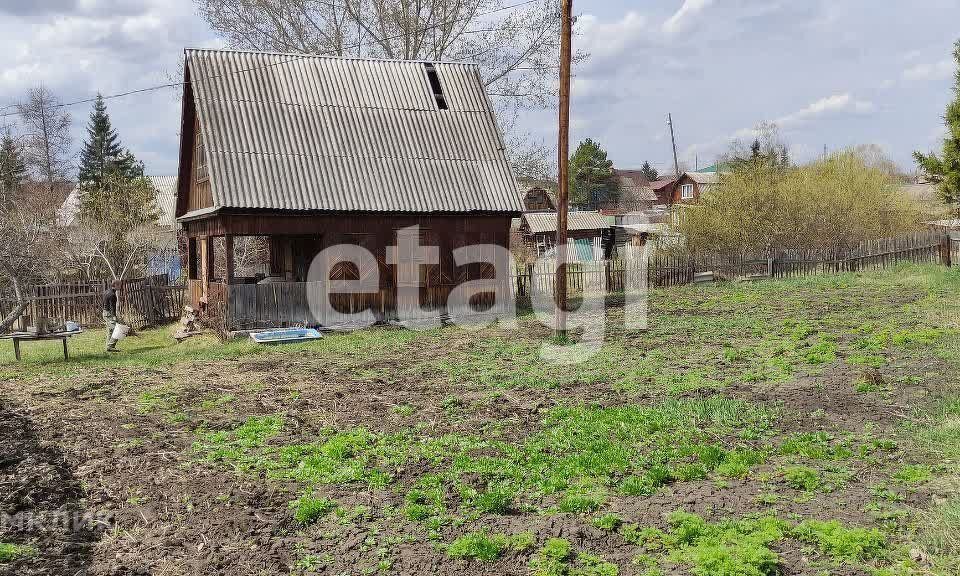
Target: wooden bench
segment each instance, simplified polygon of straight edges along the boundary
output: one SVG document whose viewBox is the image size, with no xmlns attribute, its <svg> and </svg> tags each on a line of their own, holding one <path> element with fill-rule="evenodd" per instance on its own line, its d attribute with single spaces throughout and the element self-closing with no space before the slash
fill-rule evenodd
<svg viewBox="0 0 960 576">
<path fill-rule="evenodd" d="M 70 338 L 83 332 L 78 331 L 74 332 L 67 332 L 43 334 L 33 334 L 26 332 L 19 332 L 0 336 L 0 339 L 12 339 L 16 360 L 21 361 L 21 350 L 20 346 L 21 342 L 51 341 L 59 339 L 62 343 L 63 355 L 65 360 L 69 360 L 67 340 Z"/>
</svg>

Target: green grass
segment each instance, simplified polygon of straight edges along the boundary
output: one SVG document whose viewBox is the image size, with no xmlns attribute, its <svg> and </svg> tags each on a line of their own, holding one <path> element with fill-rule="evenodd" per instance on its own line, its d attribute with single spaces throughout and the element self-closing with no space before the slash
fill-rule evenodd
<svg viewBox="0 0 960 576">
<path fill-rule="evenodd" d="M 0 542 L 0 563 L 7 563 L 12 562 L 21 558 L 33 556 L 39 552 L 36 549 L 30 546 L 18 545 Z"/>
<path fill-rule="evenodd" d="M 592 524 L 596 527 L 605 531 L 612 532 L 618 530 L 623 523 L 622 519 L 619 515 L 612 513 L 609 513 L 596 517 L 592 520 Z"/>
<path fill-rule="evenodd" d="M 608 328 L 610 336 L 595 358 L 571 367 L 542 361 L 538 348 L 549 333 L 523 317 L 519 333 L 497 327 L 471 334 L 451 328 L 420 332 L 376 328 L 288 346 L 260 347 L 244 339 L 224 344 L 205 336 L 174 344 L 168 328 L 147 331 L 122 343 L 120 355 L 104 356 L 100 331 L 84 334 L 71 342 L 74 359 L 64 364 L 54 343 L 24 346 L 25 362 L 14 364 L 11 350 L 0 350 L 0 378 L 50 387 L 73 386 L 72 371 L 87 377 L 108 372 L 129 390 L 117 397 L 130 426 L 146 416 L 178 434 L 194 432 L 194 457 L 202 464 L 249 476 L 245 481 L 275 483 L 291 490 L 290 514 L 301 524 L 290 538 L 334 538 L 342 527 L 364 532 L 362 566 L 343 566 L 341 558 L 321 558 L 309 546 L 291 556 L 302 571 L 363 572 L 388 571 L 397 538 L 413 546 L 433 547 L 463 561 L 525 561 L 510 536 L 476 526 L 506 527 L 521 518 L 538 533 L 524 536 L 533 575 L 611 576 L 620 568 L 589 552 L 590 538 L 624 539 L 624 554 L 638 557 L 634 572 L 647 576 L 679 572 L 701 576 L 766 576 L 776 573 L 777 550 L 802 548 L 814 571 L 842 561 L 877 576 L 907 576 L 898 567 L 911 546 L 921 548 L 943 575 L 960 573 L 960 507 L 951 491 L 960 480 L 960 271 L 905 265 L 892 271 L 651 291 L 651 329 L 624 335 L 615 320 Z M 626 524 L 616 512 L 643 509 L 645 497 L 676 510 L 680 496 L 705 488 L 717 491 L 733 520 L 677 514 L 659 529 Z M 846 405 L 826 405 L 810 414 L 793 413 L 798 387 L 821 383 L 830 397 L 836 389 L 867 405 L 901 402 L 902 425 L 891 427 L 892 416 L 872 426 L 874 410 L 852 413 Z M 248 361 L 271 375 L 229 389 L 186 381 L 198 368 L 228 374 L 246 370 Z M 353 390 L 384 389 L 382 406 L 355 408 L 350 391 L 342 403 L 319 402 L 318 387 Z M 585 541 L 548 540 L 546 525 L 558 513 L 564 525 L 589 527 Z M 371 494 L 369 506 L 340 508 L 319 494 L 333 494 L 347 503 L 351 492 Z M 869 473 L 867 503 L 845 483 L 862 469 Z M 928 490 L 947 498 L 926 510 L 910 510 L 912 493 L 929 502 Z M 796 529 L 769 515 L 789 510 Z M 860 528 L 839 524 L 841 506 L 844 518 L 857 517 Z M 789 416 L 789 436 L 779 420 Z M 366 424 L 325 427 L 343 421 Z"/>
<path fill-rule="evenodd" d="M 884 553 L 887 543 L 886 536 L 877 529 L 855 528 L 846 527 L 836 520 L 825 521 L 813 520 L 806 520 L 794 528 L 791 532 L 792 536 L 804 542 L 815 545 L 821 552 L 825 553 L 838 560 L 853 562 L 861 562 L 865 560 L 878 558 Z"/>
<path fill-rule="evenodd" d="M 522 533 L 508 536 L 503 534 L 490 534 L 487 530 L 475 531 L 459 537 L 447 547 L 447 553 L 451 558 L 476 560 L 487 562 L 492 562 L 508 551 L 522 552 L 532 547 L 534 543 L 534 537 L 532 533 Z"/>
<path fill-rule="evenodd" d="M 783 470 L 783 477 L 786 483 L 792 488 L 811 492 L 820 489 L 823 483 L 820 473 L 816 470 L 805 466 L 792 466 Z"/>
<path fill-rule="evenodd" d="M 290 505 L 294 512 L 294 518 L 300 523 L 306 525 L 312 524 L 338 508 L 337 503 L 327 498 L 317 498 L 307 495 L 303 495 L 298 499 L 291 502 Z"/>
<path fill-rule="evenodd" d="M 670 529 L 665 532 L 653 528 L 625 527 L 624 537 L 629 541 L 639 545 L 650 554 L 662 555 L 672 563 L 688 566 L 690 573 L 696 576 L 776 576 L 779 572 L 779 556 L 769 547 L 784 538 L 787 528 L 786 524 L 772 517 L 763 517 L 755 519 L 726 520 L 711 524 L 699 516 L 683 512 L 677 512 L 669 516 Z"/>
<path fill-rule="evenodd" d="M 583 406 L 554 408 L 546 417 L 543 429 L 520 444 L 514 444 L 468 436 L 423 437 L 411 431 L 380 435 L 369 430 L 325 431 L 318 441 L 301 444 L 266 444 L 283 430 L 283 420 L 278 416 L 252 418 L 233 431 L 201 432 L 194 449 L 207 461 L 226 463 L 241 471 L 260 469 L 273 478 L 298 480 L 308 485 L 363 483 L 382 488 L 393 482 L 398 468 L 414 460 L 433 464 L 434 471 L 421 477 L 407 496 L 406 515 L 413 520 L 443 519 L 447 508 L 445 486 L 460 487 L 466 505 L 485 513 L 503 513 L 522 498 L 537 504 L 545 496 L 556 495 L 558 511 L 579 514 L 596 511 L 604 504 L 611 489 L 651 493 L 666 483 L 701 479 L 714 470 L 740 476 L 761 459 L 757 453 L 740 449 L 728 450 L 717 442 L 717 437 L 754 437 L 769 429 L 776 413 L 768 408 L 718 396 L 698 400 L 668 401 L 656 406 L 622 406 L 609 409 Z M 480 493 L 461 486 L 465 476 L 482 478 L 492 488 Z M 633 487 L 617 478 L 640 478 Z"/>
<path fill-rule="evenodd" d="M 0 347 L 0 378 L 22 377 L 27 374 L 68 374 L 78 370 L 104 367 L 127 368 L 161 368 L 189 362 L 209 362 L 242 358 L 269 357 L 308 353 L 347 360 L 367 354 L 387 353 L 401 349 L 406 345 L 419 339 L 436 337 L 436 331 L 421 332 L 388 328 L 377 328 L 345 334 L 331 334 L 319 341 L 270 346 L 259 345 L 246 338 L 235 339 L 222 344 L 215 336 L 207 334 L 196 336 L 179 343 L 172 338 L 176 325 L 143 330 L 124 340 L 118 346 L 120 353 L 108 355 L 104 350 L 104 329 L 93 327 L 69 340 L 70 359 L 65 362 L 62 356 L 62 348 L 59 342 L 36 342 L 22 344 L 22 362 L 16 362 L 11 345 Z"/>
</svg>

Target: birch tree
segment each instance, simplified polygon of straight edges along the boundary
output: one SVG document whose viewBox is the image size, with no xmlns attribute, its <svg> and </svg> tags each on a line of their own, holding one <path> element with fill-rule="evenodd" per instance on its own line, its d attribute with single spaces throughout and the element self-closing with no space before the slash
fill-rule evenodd
<svg viewBox="0 0 960 576">
<path fill-rule="evenodd" d="M 66 112 L 58 98 L 46 87 L 40 86 L 30 90 L 25 101 L 17 106 L 24 136 L 25 161 L 35 177 L 46 184 L 48 192 L 53 192 L 57 183 L 66 180 L 71 167 L 71 116 Z"/>
</svg>

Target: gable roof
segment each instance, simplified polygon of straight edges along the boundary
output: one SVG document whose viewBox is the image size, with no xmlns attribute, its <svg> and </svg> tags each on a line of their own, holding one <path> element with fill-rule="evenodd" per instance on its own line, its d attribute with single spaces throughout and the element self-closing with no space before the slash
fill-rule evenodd
<svg viewBox="0 0 960 576">
<path fill-rule="evenodd" d="M 685 172 L 682 176 L 688 177 L 698 184 L 705 185 L 711 185 L 719 183 L 719 174 L 715 172 L 706 173 L 704 172 Z"/>
<path fill-rule="evenodd" d="M 597 230 L 609 228 L 611 225 L 607 218 L 598 212 L 594 211 L 574 211 L 568 213 L 568 231 Z M 555 232 L 557 228 L 557 212 L 529 212 L 522 215 L 532 234 Z"/>
<path fill-rule="evenodd" d="M 698 184 L 715 184 L 719 182 L 719 174 L 714 172 L 710 173 L 698 172 L 685 172 L 684 176 L 688 177 Z"/>
<path fill-rule="evenodd" d="M 175 209 L 177 181 L 177 176 L 147 176 L 156 193 L 156 205 L 158 213 L 158 222 L 159 226 L 172 229 L 176 226 Z M 65 227 L 72 225 L 79 214 L 82 194 L 78 185 L 74 185 L 69 194 L 58 211 L 58 224 Z"/>
<path fill-rule="evenodd" d="M 395 61 L 232 51 L 186 50 L 186 95 L 193 100 L 206 152 L 214 208 L 292 210 L 423 212 L 522 212 L 522 208 L 498 128 L 476 65 Z M 431 85 L 428 66 L 434 66 L 448 109 L 440 110 Z"/>
<path fill-rule="evenodd" d="M 654 202 L 658 199 L 650 182 L 643 174 L 640 170 L 614 170 L 615 174 L 619 179 L 622 192 L 629 192 L 633 194 L 635 201 L 644 202 Z"/>
</svg>

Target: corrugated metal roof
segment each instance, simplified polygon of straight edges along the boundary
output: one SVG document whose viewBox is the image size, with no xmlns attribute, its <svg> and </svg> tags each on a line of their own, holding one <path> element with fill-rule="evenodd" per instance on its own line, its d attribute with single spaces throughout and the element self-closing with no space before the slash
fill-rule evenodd
<svg viewBox="0 0 960 576">
<path fill-rule="evenodd" d="M 587 230 L 598 230 L 608 228 L 612 225 L 605 216 L 595 211 L 576 211 L 568 213 L 568 231 Z M 532 233 L 556 232 L 557 227 L 557 214 L 553 212 L 532 212 L 523 214 L 523 218 Z"/>
<path fill-rule="evenodd" d="M 424 63 L 230 51 L 187 50 L 186 59 L 208 160 L 214 207 L 298 210 L 434 212 L 522 212 L 522 207 L 491 108 L 476 65 L 435 63 L 449 110 L 438 109 Z"/>
<path fill-rule="evenodd" d="M 690 177 L 695 182 L 699 184 L 708 185 L 719 183 L 719 174 L 715 172 L 710 173 L 700 172 L 687 172 L 683 175 Z"/>
<path fill-rule="evenodd" d="M 176 205 L 177 176 L 150 176 L 148 177 L 156 191 L 156 202 L 159 214 L 158 221 L 160 226 L 165 227 L 176 227 L 175 209 Z"/>
<path fill-rule="evenodd" d="M 156 193 L 156 201 L 158 213 L 158 224 L 162 227 L 168 227 L 172 228 L 176 226 L 176 219 L 175 215 L 177 180 L 177 176 L 147 176 Z M 79 214 L 82 194 L 79 185 L 75 185 L 58 211 L 58 223 L 62 226 L 71 226 Z"/>
</svg>

